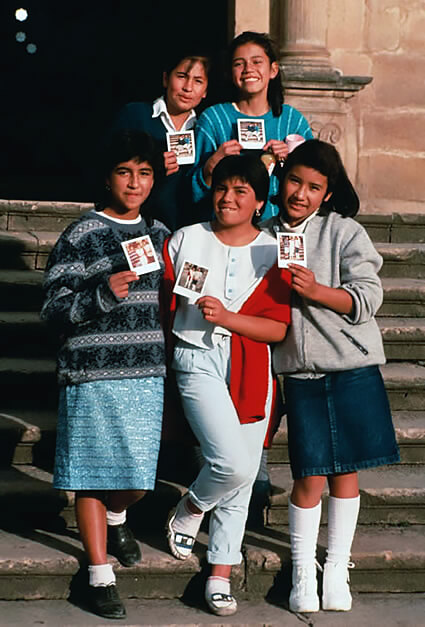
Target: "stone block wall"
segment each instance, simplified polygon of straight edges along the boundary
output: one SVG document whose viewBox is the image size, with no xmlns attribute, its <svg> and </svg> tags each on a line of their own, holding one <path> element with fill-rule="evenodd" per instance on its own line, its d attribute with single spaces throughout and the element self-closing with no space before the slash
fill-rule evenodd
<svg viewBox="0 0 425 627">
<path fill-rule="evenodd" d="M 354 116 L 358 126 L 358 151 L 357 188 L 361 194 L 363 210 L 413 212 L 423 212 L 424 189 L 423 180 L 425 149 L 425 2 L 420 0 L 327 0 L 328 18 L 327 47 L 331 55 L 332 65 L 347 75 L 373 75 L 373 82 L 352 100 Z"/>
</svg>

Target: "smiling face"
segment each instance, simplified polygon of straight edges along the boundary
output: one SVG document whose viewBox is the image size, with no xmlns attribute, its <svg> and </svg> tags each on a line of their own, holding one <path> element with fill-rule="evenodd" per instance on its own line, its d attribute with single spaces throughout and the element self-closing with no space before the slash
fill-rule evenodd
<svg viewBox="0 0 425 627">
<path fill-rule="evenodd" d="M 232 65 L 232 79 L 234 84 L 243 94 L 252 95 L 263 93 L 267 96 L 267 91 L 270 80 L 276 77 L 279 70 L 278 66 L 276 62 L 271 63 L 269 58 L 262 47 L 254 43 L 246 43 L 236 48 L 233 56 Z"/>
<path fill-rule="evenodd" d="M 189 59 L 184 59 L 168 74 L 164 73 L 163 78 L 163 85 L 166 90 L 166 95 L 167 109 L 171 115 L 177 115 L 188 112 L 199 105 L 202 99 L 206 97 L 208 83 L 208 79 L 204 65 L 201 61 L 196 61 Z"/>
<path fill-rule="evenodd" d="M 327 177 L 322 174 L 317 170 L 301 165 L 296 165 L 290 169 L 286 176 L 282 185 L 281 194 L 282 203 L 286 220 L 290 226 L 296 226 L 302 222 L 319 208 L 323 201 L 328 201 L 332 194 L 327 192 L 328 182 Z"/>
<path fill-rule="evenodd" d="M 151 191 L 154 181 L 154 174 L 152 166 L 146 161 L 141 162 L 136 159 L 131 160 L 117 164 L 106 181 L 110 188 L 110 194 L 111 200 L 104 213 L 123 219 L 135 219 L 139 214 L 140 206 L 145 202 Z"/>
<path fill-rule="evenodd" d="M 254 212 L 262 207 L 263 201 L 257 200 L 253 187 L 248 183 L 239 178 L 231 178 L 223 181 L 216 185 L 213 191 L 213 205 L 217 220 L 222 228 L 227 228 L 246 225 L 251 226 Z"/>
</svg>

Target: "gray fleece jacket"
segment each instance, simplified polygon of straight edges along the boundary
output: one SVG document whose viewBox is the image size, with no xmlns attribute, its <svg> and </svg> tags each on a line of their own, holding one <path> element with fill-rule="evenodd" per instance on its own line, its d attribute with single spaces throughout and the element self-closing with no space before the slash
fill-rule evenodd
<svg viewBox="0 0 425 627">
<path fill-rule="evenodd" d="M 382 265 L 382 259 L 375 249 L 364 228 L 351 218 L 345 218 L 334 212 L 324 215 L 319 212 L 306 224 L 305 233 L 308 267 L 314 272 L 317 282 L 335 288 L 343 288 L 351 294 L 354 302 L 353 314 L 349 316 L 336 313 L 330 309 L 301 297 L 294 291 L 292 298 L 292 320 L 285 339 L 274 348 L 273 365 L 277 373 L 324 373 L 386 363 L 381 335 L 374 317 L 382 303 L 383 293 L 378 273 Z M 279 231 L 285 231 L 281 219 L 277 216 L 261 224 L 262 228 L 274 235 Z"/>
</svg>

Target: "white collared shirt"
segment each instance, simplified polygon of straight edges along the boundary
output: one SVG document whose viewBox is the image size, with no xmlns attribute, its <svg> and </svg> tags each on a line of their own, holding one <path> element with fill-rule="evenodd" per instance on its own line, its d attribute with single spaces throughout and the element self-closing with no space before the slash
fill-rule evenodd
<svg viewBox="0 0 425 627">
<path fill-rule="evenodd" d="M 182 132 L 193 129 L 195 125 L 196 121 L 196 112 L 192 109 L 189 114 L 182 127 L 179 131 L 175 128 L 174 124 L 168 112 L 166 104 L 164 97 L 161 97 L 154 101 L 153 106 L 153 111 L 152 118 L 160 117 L 161 120 L 165 127 L 167 131 L 173 133 L 177 132 Z"/>
</svg>

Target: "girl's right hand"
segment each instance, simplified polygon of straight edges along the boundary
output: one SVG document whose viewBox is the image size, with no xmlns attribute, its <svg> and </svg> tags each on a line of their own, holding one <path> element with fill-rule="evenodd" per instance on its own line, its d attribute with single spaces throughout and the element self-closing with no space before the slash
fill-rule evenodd
<svg viewBox="0 0 425 627">
<path fill-rule="evenodd" d="M 231 155 L 239 155 L 242 149 L 242 147 L 236 139 L 231 140 L 227 141 L 220 145 L 216 152 L 212 154 L 206 162 L 203 169 L 204 179 L 208 186 L 211 186 L 212 173 L 214 169 L 221 160 L 225 157 Z"/>
<path fill-rule="evenodd" d="M 110 288 L 114 294 L 118 298 L 124 298 L 128 296 L 129 290 L 128 285 L 132 282 L 137 281 L 139 278 L 135 272 L 131 271 L 122 271 L 114 274 L 109 277 L 109 284 Z"/>
<path fill-rule="evenodd" d="M 176 155 L 173 151 L 163 152 L 164 160 L 164 166 L 166 174 L 166 176 L 168 176 L 175 173 L 179 170 L 179 166 L 177 162 L 177 157 Z"/>
</svg>

